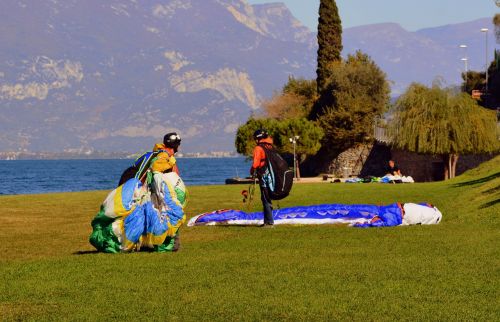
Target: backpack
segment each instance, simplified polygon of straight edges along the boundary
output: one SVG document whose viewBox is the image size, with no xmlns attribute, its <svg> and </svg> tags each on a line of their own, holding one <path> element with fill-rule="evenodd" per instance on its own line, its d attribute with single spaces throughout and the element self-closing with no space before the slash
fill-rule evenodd
<svg viewBox="0 0 500 322">
<path fill-rule="evenodd" d="M 136 160 L 134 164 L 125 170 L 122 174 L 120 178 L 118 186 L 122 185 L 124 183 L 130 179 L 136 177 L 134 178 L 140 179 L 147 170 L 154 159 L 163 150 L 158 150 L 160 151 L 147 152 L 142 155 Z"/>
<path fill-rule="evenodd" d="M 261 185 L 265 188 L 270 199 L 275 200 L 280 200 L 288 196 L 291 190 L 294 176 L 293 171 L 289 169 L 287 162 L 278 154 L 271 144 L 262 143 L 258 145 L 264 150 L 266 157 L 265 166 L 259 169 L 258 170 L 258 174 Z"/>
</svg>

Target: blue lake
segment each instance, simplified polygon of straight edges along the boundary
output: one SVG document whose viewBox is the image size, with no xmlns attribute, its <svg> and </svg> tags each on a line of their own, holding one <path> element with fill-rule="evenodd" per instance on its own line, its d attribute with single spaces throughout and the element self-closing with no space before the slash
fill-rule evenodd
<svg viewBox="0 0 500 322">
<path fill-rule="evenodd" d="M 134 160 L 120 159 L 118 160 L 22 160 L 6 161 L 0 160 L 0 195 L 17 194 L 27 194 L 95 190 L 109 190 L 115 188 L 122 172 L 134 162 Z M 178 158 L 177 161 L 181 176 L 186 185 L 205 185 L 224 184 L 226 178 L 238 176 L 245 177 L 249 175 L 250 162 L 243 158 Z"/>
</svg>

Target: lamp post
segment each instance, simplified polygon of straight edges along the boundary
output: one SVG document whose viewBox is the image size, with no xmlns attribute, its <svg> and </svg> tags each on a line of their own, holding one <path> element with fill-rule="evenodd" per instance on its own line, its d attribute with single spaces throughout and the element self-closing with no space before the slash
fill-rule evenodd
<svg viewBox="0 0 500 322">
<path fill-rule="evenodd" d="M 468 55 L 467 50 L 468 46 L 464 44 L 463 44 L 458 47 L 465 49 L 465 56 L 460 60 L 464 62 L 465 75 L 464 79 L 465 83 L 464 89 L 466 93 L 467 91 L 468 73 Z"/>
<path fill-rule="evenodd" d="M 485 72 L 486 83 L 485 87 L 486 93 L 487 95 L 488 91 L 488 33 L 489 29 L 487 28 L 482 28 L 480 31 L 485 33 L 485 48 L 486 64 L 485 68 L 486 74 Z"/>
<path fill-rule="evenodd" d="M 464 57 L 465 58 L 461 58 L 461 62 L 462 61 L 464 62 L 464 66 L 465 74 L 464 72 L 465 78 L 464 76 L 465 86 L 464 85 L 465 92 L 467 92 L 467 88 L 468 74 L 468 58 Z"/>
<path fill-rule="evenodd" d="M 296 145 L 297 141 L 300 137 L 296 135 L 290 138 L 289 137 L 289 141 L 293 144 L 293 163 L 294 178 L 297 178 L 297 170 L 296 153 Z"/>
</svg>

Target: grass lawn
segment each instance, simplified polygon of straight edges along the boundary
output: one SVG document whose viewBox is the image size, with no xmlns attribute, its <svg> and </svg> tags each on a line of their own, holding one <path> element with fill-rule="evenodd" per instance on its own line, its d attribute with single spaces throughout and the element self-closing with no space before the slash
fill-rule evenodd
<svg viewBox="0 0 500 322">
<path fill-rule="evenodd" d="M 95 253 L 87 240 L 91 230 L 90 223 L 108 191 L 35 195 L 0 196 L 0 317 L 5 320 L 159 320 L 164 321 L 227 320 L 309 320 L 318 321 L 341 320 L 466 320 L 492 321 L 500 319 L 500 220 L 500 156 L 449 182 L 393 185 L 385 184 L 296 184 L 291 196 L 280 203 L 280 207 L 325 203 L 352 203 L 431 202 L 443 212 L 441 225 L 366 229 L 332 225 L 314 226 L 279 226 L 271 230 L 248 227 L 182 227 L 182 251 L 168 254 L 140 253 L 111 255 Z M 190 187 L 190 199 L 187 209 L 188 217 L 221 208 L 242 208 L 240 192 L 246 185 Z M 260 210 L 258 199 L 253 210 Z"/>
</svg>

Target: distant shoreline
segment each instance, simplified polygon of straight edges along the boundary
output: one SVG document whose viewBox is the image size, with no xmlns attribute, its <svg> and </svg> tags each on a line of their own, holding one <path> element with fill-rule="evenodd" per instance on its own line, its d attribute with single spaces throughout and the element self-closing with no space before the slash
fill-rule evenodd
<svg viewBox="0 0 500 322">
<path fill-rule="evenodd" d="M 139 157 L 141 154 L 109 153 L 84 154 L 60 153 L 34 153 L 0 152 L 0 161 L 36 160 L 110 160 L 129 159 L 133 160 Z M 183 154 L 179 153 L 175 158 L 182 159 L 191 159 L 214 158 L 244 158 L 245 156 L 229 152 L 227 153 L 187 153 Z"/>
</svg>

